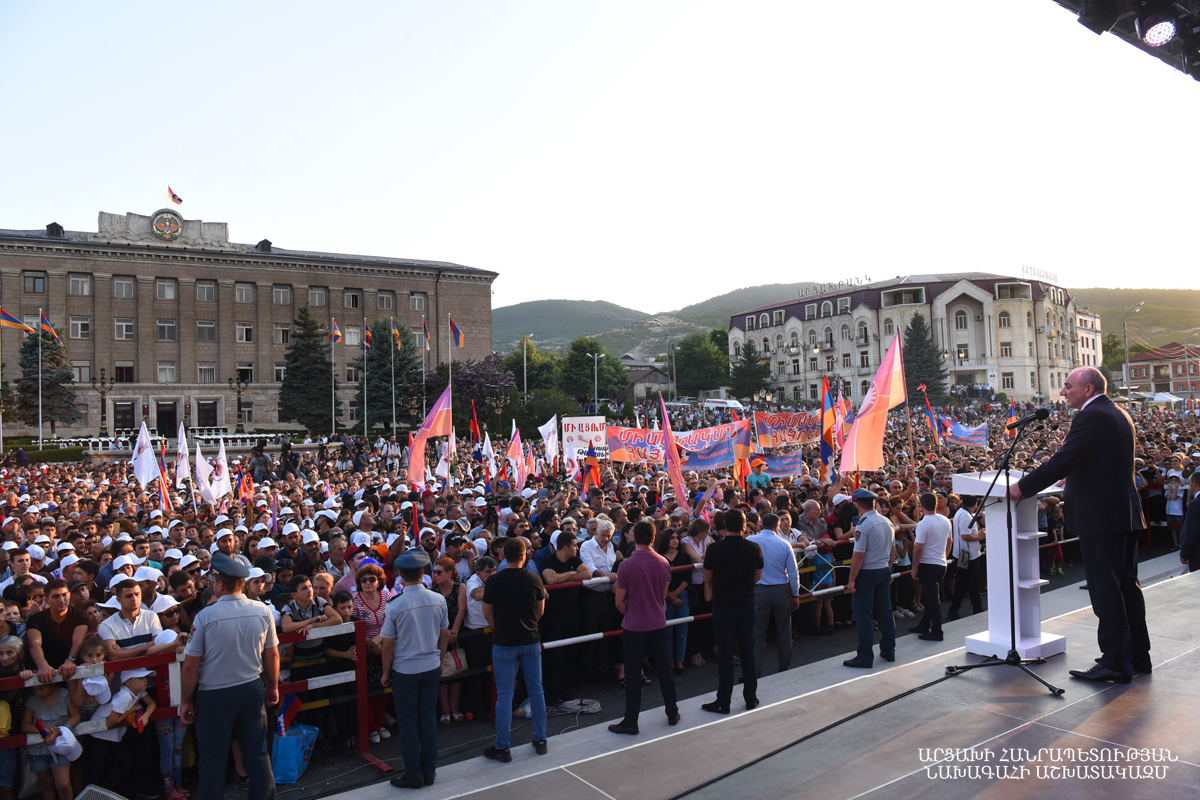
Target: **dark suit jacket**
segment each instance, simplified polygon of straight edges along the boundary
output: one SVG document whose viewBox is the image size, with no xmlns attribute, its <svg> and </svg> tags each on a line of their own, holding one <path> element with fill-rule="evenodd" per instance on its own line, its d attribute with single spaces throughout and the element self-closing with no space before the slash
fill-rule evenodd
<svg viewBox="0 0 1200 800">
<path fill-rule="evenodd" d="M 1147 528 L 1134 480 L 1135 430 L 1128 415 L 1102 394 L 1076 415 L 1061 449 L 1039 468 L 1022 478 L 1018 485 L 1023 496 L 1028 497 L 1065 478 L 1065 495 L 1070 533 L 1076 536 L 1127 533 Z"/>
<path fill-rule="evenodd" d="M 1200 571 L 1200 500 L 1194 500 L 1188 506 L 1181 533 L 1181 545 L 1180 556 L 1188 560 L 1190 571 Z"/>
</svg>

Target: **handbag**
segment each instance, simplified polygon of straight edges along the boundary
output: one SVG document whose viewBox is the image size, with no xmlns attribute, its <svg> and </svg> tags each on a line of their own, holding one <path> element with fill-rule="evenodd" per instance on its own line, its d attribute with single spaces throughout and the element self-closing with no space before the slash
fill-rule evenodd
<svg viewBox="0 0 1200 800">
<path fill-rule="evenodd" d="M 956 561 L 956 566 L 962 570 L 967 570 L 970 559 L 969 552 L 964 541 L 960 546 L 960 551 Z"/>
<path fill-rule="evenodd" d="M 318 728 L 301 724 L 293 724 L 284 734 L 275 736 L 273 744 L 271 762 L 276 784 L 293 784 L 297 782 L 309 763 L 318 734 Z"/>
<path fill-rule="evenodd" d="M 449 650 L 442 656 L 441 677 L 450 677 L 458 674 L 464 671 L 468 668 L 465 651 L 461 648 L 456 648 L 453 650 Z"/>
</svg>

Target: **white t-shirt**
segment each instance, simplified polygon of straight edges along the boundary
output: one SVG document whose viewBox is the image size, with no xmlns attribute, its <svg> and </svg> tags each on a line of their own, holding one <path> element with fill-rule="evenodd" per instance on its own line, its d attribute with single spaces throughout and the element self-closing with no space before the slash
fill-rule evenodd
<svg viewBox="0 0 1200 800">
<path fill-rule="evenodd" d="M 919 563 L 945 566 L 946 562 L 945 557 L 946 544 L 951 532 L 951 525 L 950 520 L 938 514 L 927 514 L 918 522 L 915 533 L 915 543 L 924 545 Z"/>
<path fill-rule="evenodd" d="M 128 687 L 122 686 L 109 702 L 100 705 L 93 714 L 92 719 L 107 721 L 109 715 L 114 712 L 124 715 L 131 711 L 138 702 L 140 698 L 146 695 L 144 691 L 135 696 Z M 127 729 L 127 725 L 115 728 L 97 732 L 90 734 L 95 737 L 119 743 Z"/>
<path fill-rule="evenodd" d="M 467 607 L 464 627 L 475 629 L 482 629 L 489 626 L 482 610 L 483 603 L 481 599 L 477 601 L 471 597 L 471 592 L 478 588 L 484 587 L 484 583 L 476 573 L 470 577 L 466 583 L 467 597 Z"/>
<path fill-rule="evenodd" d="M 980 556 L 982 543 L 978 541 L 966 541 L 961 538 L 965 534 L 975 535 L 978 529 L 969 526 L 973 513 L 961 507 L 957 512 L 953 520 L 954 536 L 954 545 L 952 551 L 952 558 L 958 559 L 961 547 L 965 545 L 970 559 L 974 560 Z"/>
</svg>

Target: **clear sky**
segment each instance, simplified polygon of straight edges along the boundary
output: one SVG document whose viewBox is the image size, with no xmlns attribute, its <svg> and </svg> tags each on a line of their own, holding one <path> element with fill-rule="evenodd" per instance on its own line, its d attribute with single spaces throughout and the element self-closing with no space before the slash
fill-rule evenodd
<svg viewBox="0 0 1200 800">
<path fill-rule="evenodd" d="M 670 310 L 749 284 L 967 270 L 1016 273 L 1023 264 L 1055 272 L 1065 286 L 1200 288 L 1200 273 L 1191 267 L 1197 168 L 1187 149 L 1200 124 L 1200 84 L 1108 34 L 1097 38 L 1051 0 L 871 2 L 786 2 L 429 0 L 422 2 L 21 3 L 0 1 L 0 228 L 39 228 L 54 220 L 70 229 L 95 230 L 97 211 L 149 213 L 167 205 L 167 183 L 182 197 L 185 217 L 227 222 L 234 242 L 270 239 L 279 247 L 445 260 L 495 271 L 494 306 L 546 298 L 601 299 L 650 312 Z"/>
</svg>

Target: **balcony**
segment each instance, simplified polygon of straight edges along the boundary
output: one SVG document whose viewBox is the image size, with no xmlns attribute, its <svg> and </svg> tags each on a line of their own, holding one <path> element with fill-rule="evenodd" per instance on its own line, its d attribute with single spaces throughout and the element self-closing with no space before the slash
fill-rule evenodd
<svg viewBox="0 0 1200 800">
<path fill-rule="evenodd" d="M 870 344 L 870 336 L 869 334 L 865 336 L 860 336 L 856 337 L 855 342 L 856 346 L 864 346 Z"/>
<path fill-rule="evenodd" d="M 820 342 L 819 346 L 822 351 L 831 351 L 835 349 L 835 342 L 831 340 Z"/>
</svg>

